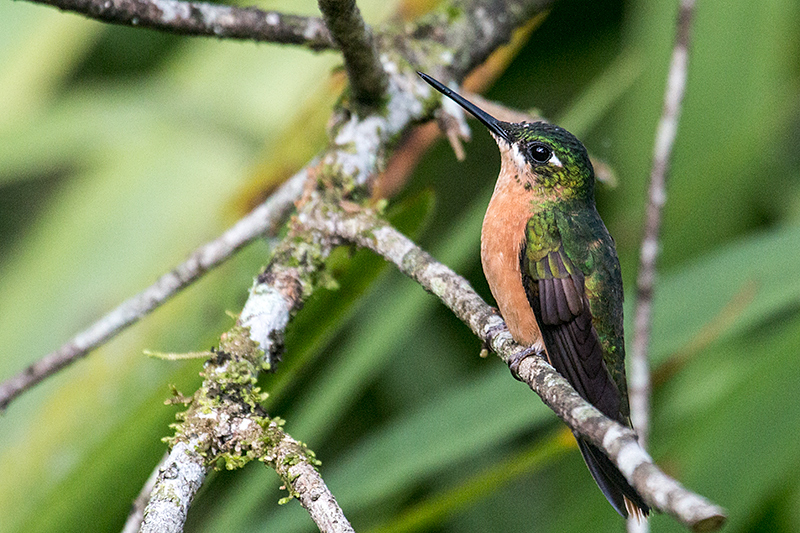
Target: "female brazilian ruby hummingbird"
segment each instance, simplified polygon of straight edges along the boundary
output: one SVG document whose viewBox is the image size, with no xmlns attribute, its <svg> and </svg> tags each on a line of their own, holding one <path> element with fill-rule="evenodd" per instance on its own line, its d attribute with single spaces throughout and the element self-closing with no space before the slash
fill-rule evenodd
<svg viewBox="0 0 800 533">
<path fill-rule="evenodd" d="M 501 170 L 483 222 L 481 237 L 481 260 L 486 279 L 512 337 L 518 344 L 545 351 L 550 364 L 569 381 L 579 394 L 611 419 L 630 427 L 628 398 L 624 364 L 623 295 L 620 267 L 613 240 L 596 210 L 594 198 L 594 171 L 585 148 L 579 140 L 562 128 L 544 122 L 510 123 L 499 121 L 428 75 L 417 73 L 428 83 L 472 114 L 489 129 L 501 151 Z M 576 434 L 578 445 L 591 474 L 610 503 L 623 518 L 631 514 L 646 516 L 650 510 L 641 497 L 602 451 Z"/>
</svg>

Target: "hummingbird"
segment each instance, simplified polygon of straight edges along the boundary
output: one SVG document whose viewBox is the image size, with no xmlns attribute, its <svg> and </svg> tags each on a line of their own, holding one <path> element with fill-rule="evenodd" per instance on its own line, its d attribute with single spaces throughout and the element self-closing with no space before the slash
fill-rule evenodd
<svg viewBox="0 0 800 533">
<path fill-rule="evenodd" d="M 430 76 L 417 72 L 427 83 L 458 104 L 486 126 L 498 145 L 501 155 L 501 169 L 483 221 L 481 236 L 481 262 L 489 287 L 507 327 L 516 342 L 531 349 L 525 353 L 544 352 L 548 361 L 575 389 L 582 397 L 611 419 L 631 428 L 624 360 L 623 291 L 619 262 L 613 240 L 596 209 L 594 197 L 594 171 L 585 147 L 576 137 L 561 127 L 544 122 L 507 123 L 495 118 Z M 647 517 L 650 508 L 603 451 L 575 433 L 579 448 L 591 474 L 608 501 L 621 516 Z M 512 374 L 521 360 L 524 356 L 511 364 Z"/>
</svg>

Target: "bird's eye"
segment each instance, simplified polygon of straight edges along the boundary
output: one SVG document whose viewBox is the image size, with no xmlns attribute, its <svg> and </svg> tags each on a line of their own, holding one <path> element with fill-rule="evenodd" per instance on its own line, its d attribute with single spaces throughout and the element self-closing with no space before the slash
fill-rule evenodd
<svg viewBox="0 0 800 533">
<path fill-rule="evenodd" d="M 530 149 L 531 158 L 538 163 L 545 163 L 551 158 L 552 154 L 552 150 L 545 145 L 541 144 L 534 144 Z"/>
</svg>

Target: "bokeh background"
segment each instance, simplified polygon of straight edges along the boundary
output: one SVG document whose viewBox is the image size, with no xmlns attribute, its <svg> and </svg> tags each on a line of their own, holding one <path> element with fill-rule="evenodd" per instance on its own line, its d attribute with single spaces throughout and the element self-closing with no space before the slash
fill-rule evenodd
<svg viewBox="0 0 800 533">
<path fill-rule="evenodd" d="M 0 378 L 6 378 L 65 341 L 230 225 L 325 145 L 325 122 L 343 84 L 336 53 L 316 54 L 292 47 L 179 37 L 146 30 L 112 27 L 39 5 L 6 1 L 0 4 Z M 729 533 L 800 531 L 800 94 L 800 5 L 794 0 L 698 0 L 686 102 L 677 140 L 664 223 L 652 350 L 655 381 L 651 453 L 668 473 L 730 510 Z M 284 364 L 264 380 L 270 413 L 286 419 L 286 429 L 317 452 L 325 479 L 359 532 L 621 531 L 625 528 L 592 481 L 564 426 L 495 358 L 479 359 L 480 343 L 436 299 L 368 253 L 342 250 L 330 258 L 340 289 L 317 292 L 290 327 Z M 208 349 L 240 309 L 253 278 L 268 259 L 269 243 L 260 240 L 106 346 L 14 402 L 0 420 L 0 531 L 119 531 L 135 496 L 163 453 L 176 408 L 164 405 L 172 384 L 188 395 L 198 384 L 201 361 L 170 362 L 144 357 L 144 349 L 179 352 Z M 618 185 L 598 187 L 598 207 L 618 244 L 631 314 L 646 184 L 671 49 L 677 1 L 564 1 L 536 29 L 486 95 L 519 109 L 535 108 L 583 138 L 592 153 L 613 167 Z M 477 258 L 480 223 L 498 168 L 499 156 L 491 138 L 474 124 L 466 161 L 459 163 L 442 140 L 424 157 L 403 192 L 390 203 L 391 219 L 440 259 L 465 276 L 491 302 Z M 188 532 L 313 532 L 314 525 L 295 501 L 279 507 L 279 480 L 273 472 L 256 463 L 241 471 L 213 473 L 191 509 Z M 423 12 L 435 3 L 418 0 L 360 0 L 365 19 L 374 24 Z M 315 1 L 260 1 L 258 7 L 316 15 Z M 669 517 L 652 518 L 654 532 L 682 531 Z"/>
</svg>

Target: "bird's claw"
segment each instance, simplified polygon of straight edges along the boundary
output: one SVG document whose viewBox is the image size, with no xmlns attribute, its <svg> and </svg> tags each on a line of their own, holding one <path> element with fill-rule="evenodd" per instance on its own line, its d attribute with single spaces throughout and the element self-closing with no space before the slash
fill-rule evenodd
<svg viewBox="0 0 800 533">
<path fill-rule="evenodd" d="M 504 321 L 487 327 L 486 338 L 483 342 L 480 354 L 481 357 L 487 357 L 490 352 L 493 351 L 492 344 L 496 336 L 501 333 L 508 332 L 508 328 Z M 497 310 L 493 308 L 493 312 L 497 312 Z"/>
<path fill-rule="evenodd" d="M 517 381 L 524 381 L 519 374 L 519 366 L 523 360 L 530 356 L 539 354 L 536 348 L 532 347 L 527 347 L 511 356 L 508 365 L 512 375 Z"/>
</svg>

